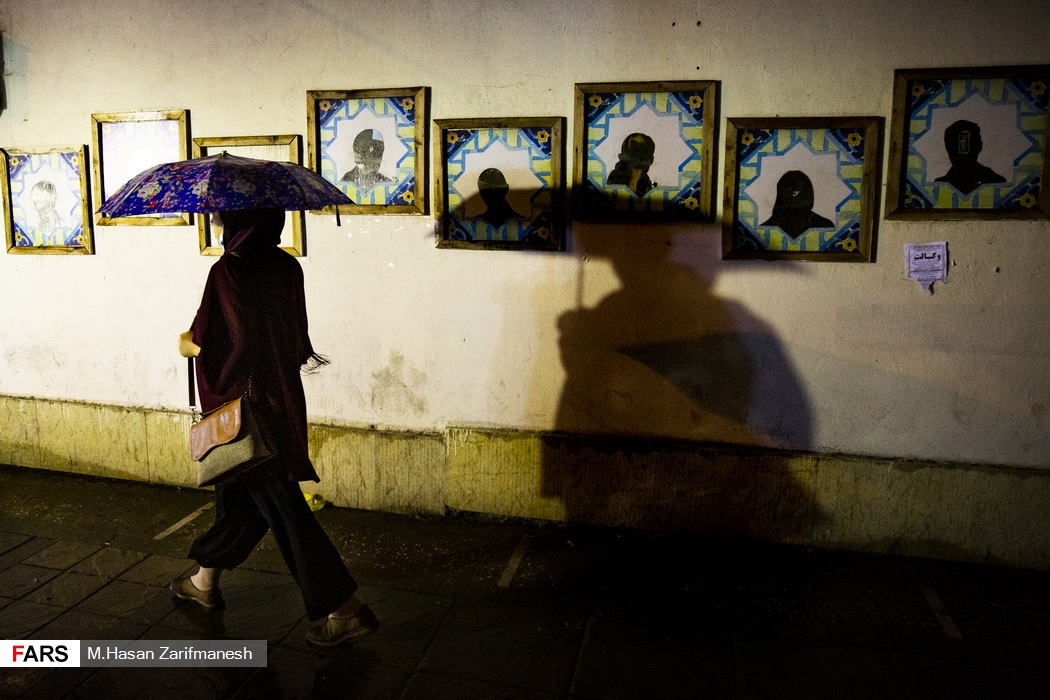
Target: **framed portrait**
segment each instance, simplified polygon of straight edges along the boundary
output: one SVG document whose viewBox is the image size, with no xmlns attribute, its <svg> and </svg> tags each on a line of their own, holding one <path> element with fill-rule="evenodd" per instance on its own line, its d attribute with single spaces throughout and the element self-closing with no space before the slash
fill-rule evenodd
<svg viewBox="0 0 1050 700">
<path fill-rule="evenodd" d="M 438 247 L 459 248 L 561 250 L 564 238 L 564 119 L 560 117 L 436 120 L 434 127 L 435 159 L 435 207 L 439 220 Z"/>
<path fill-rule="evenodd" d="M 715 209 L 715 162 L 718 137 L 719 85 L 716 81 L 681 81 L 673 82 L 596 83 L 575 85 L 574 218 L 588 220 L 657 222 L 664 221 L 712 222 Z"/>
<path fill-rule="evenodd" d="M 208 137 L 194 138 L 192 144 L 193 159 L 225 152 L 235 156 L 274 161 L 288 161 L 302 166 L 302 137 L 297 134 L 229 137 Z M 288 211 L 286 215 L 285 227 L 282 232 L 280 247 L 293 256 L 301 257 L 306 255 L 304 211 Z M 218 238 L 216 228 L 212 226 L 210 215 L 201 214 L 197 219 L 201 255 L 221 255 L 223 251 L 222 243 Z"/>
<path fill-rule="evenodd" d="M 1047 159 L 1048 102 L 1050 98 L 1050 65 L 906 70 L 895 70 L 886 209 L 887 219 L 1046 219 L 1050 213 L 1050 195 L 1045 186 L 1050 170 Z"/>
<path fill-rule="evenodd" d="M 423 87 L 393 89 L 308 92 L 308 151 L 309 167 L 342 190 L 356 204 L 339 206 L 339 214 L 427 214 L 426 130 L 428 119 L 428 89 Z"/>
<path fill-rule="evenodd" d="M 99 207 L 132 177 L 153 166 L 187 159 L 189 150 L 189 110 L 170 110 L 115 113 L 92 113 L 93 129 L 93 152 L 95 201 Z M 111 218 L 99 213 L 95 220 L 97 225 L 189 225 L 192 221 L 192 213 L 170 213 Z"/>
<path fill-rule="evenodd" d="M 876 225 L 876 205 L 881 164 L 881 140 L 884 122 L 879 116 L 827 118 L 740 118 L 727 120 L 725 177 L 723 211 L 723 259 L 786 259 L 829 262 L 872 262 Z"/>
<path fill-rule="evenodd" d="M 3 153 L 6 164 L 6 175 L 2 181 L 7 249 L 9 253 L 66 254 L 94 254 L 94 245 L 85 146 L 45 150 L 6 149 Z"/>
</svg>

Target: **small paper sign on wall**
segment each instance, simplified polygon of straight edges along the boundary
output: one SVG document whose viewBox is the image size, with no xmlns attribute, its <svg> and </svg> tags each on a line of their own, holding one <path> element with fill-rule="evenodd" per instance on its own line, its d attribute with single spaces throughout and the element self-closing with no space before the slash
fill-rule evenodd
<svg viewBox="0 0 1050 700">
<path fill-rule="evenodd" d="M 947 275 L 947 242 L 937 242 L 936 243 L 914 244 L 904 244 L 905 264 L 908 279 L 916 280 L 928 292 L 933 293 L 933 283 L 938 280 L 943 281 Z"/>
</svg>

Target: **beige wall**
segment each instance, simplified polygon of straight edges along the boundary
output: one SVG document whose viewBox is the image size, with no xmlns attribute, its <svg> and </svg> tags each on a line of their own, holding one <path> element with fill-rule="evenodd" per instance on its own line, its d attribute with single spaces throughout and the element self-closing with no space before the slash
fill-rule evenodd
<svg viewBox="0 0 1050 700">
<path fill-rule="evenodd" d="M 1050 467 L 1050 417 L 1047 222 L 880 222 L 876 264 L 721 262 L 719 226 L 573 226 L 570 252 L 559 254 L 436 250 L 433 217 L 346 217 L 339 229 L 331 216 L 307 217 L 308 257 L 303 259 L 314 343 L 334 364 L 306 380 L 311 418 L 324 425 L 443 433 L 450 426 L 629 434 L 873 456 L 1040 468 Z M 432 118 L 559 115 L 572 118 L 574 82 L 714 78 L 723 84 L 722 116 L 890 115 L 894 68 L 1050 62 L 1047 13 L 1041 2 L 917 2 L 666 2 L 541 0 L 529 3 L 435 0 L 367 4 L 329 0 L 208 2 L 8 0 L 0 3 L 6 108 L 0 116 L 0 147 L 63 146 L 89 143 L 92 112 L 189 108 L 192 136 L 298 133 L 306 136 L 306 90 L 425 85 L 432 87 Z M 199 256 L 194 227 L 97 227 L 95 256 L 0 255 L 0 396 L 50 398 L 173 412 L 185 405 L 185 368 L 173 340 L 191 321 L 211 259 Z M 684 339 L 691 343 L 688 371 L 708 377 L 712 391 L 690 400 L 670 381 L 615 348 Z M 948 240 L 952 257 L 949 279 L 930 297 L 902 276 L 903 243 Z"/>
<path fill-rule="evenodd" d="M 437 516 L 449 509 L 517 517 L 755 539 L 786 543 L 1050 569 L 1050 471 L 841 456 L 654 439 L 591 437 L 571 434 L 456 427 L 440 432 L 405 432 L 313 425 L 310 432 L 311 454 L 321 479 L 320 485 L 304 482 L 302 488 L 338 506 Z M 0 425 L 11 426 L 0 435 L 0 463 L 187 487 L 195 485 L 195 470 L 186 450 L 190 418 L 185 412 L 126 408 L 86 403 L 0 396 Z"/>
</svg>

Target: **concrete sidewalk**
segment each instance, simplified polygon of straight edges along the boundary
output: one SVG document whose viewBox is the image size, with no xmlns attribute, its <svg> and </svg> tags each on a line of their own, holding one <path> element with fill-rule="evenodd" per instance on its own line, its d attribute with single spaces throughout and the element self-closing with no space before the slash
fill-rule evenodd
<svg viewBox="0 0 1050 700">
<path fill-rule="evenodd" d="M 568 527 L 459 515 L 426 519 L 326 507 L 317 515 L 362 585 L 361 594 L 382 620 L 380 631 L 349 646 L 315 649 L 304 640 L 308 627 L 299 594 L 269 535 L 243 567 L 222 577 L 226 612 L 212 613 L 173 601 L 165 586 L 193 566 L 184 552 L 212 520 L 211 493 L 0 466 L 0 636 L 9 639 L 267 639 L 268 668 L 0 669 L 0 696 L 23 698 L 270 698 L 318 697 L 375 698 L 1043 698 L 1050 690 L 1050 573 L 631 531 Z"/>
</svg>

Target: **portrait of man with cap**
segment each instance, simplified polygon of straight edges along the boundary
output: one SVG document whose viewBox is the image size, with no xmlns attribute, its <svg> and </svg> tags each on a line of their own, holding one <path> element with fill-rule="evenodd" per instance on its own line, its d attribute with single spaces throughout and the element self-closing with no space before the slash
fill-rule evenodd
<svg viewBox="0 0 1050 700">
<path fill-rule="evenodd" d="M 478 181 L 479 195 L 486 206 L 485 211 L 481 213 L 480 217 L 493 226 L 498 228 L 504 225 L 508 220 L 525 218 L 514 209 L 507 200 L 509 186 L 503 172 L 496 168 L 488 168 L 480 174 Z"/>
<path fill-rule="evenodd" d="M 657 185 L 651 179 L 648 173 L 650 166 L 654 163 L 655 143 L 651 137 L 643 133 L 632 133 L 626 137 L 623 142 L 619 159 L 614 168 L 607 178 L 607 184 L 627 185 L 637 197 L 641 197 Z"/>
</svg>

